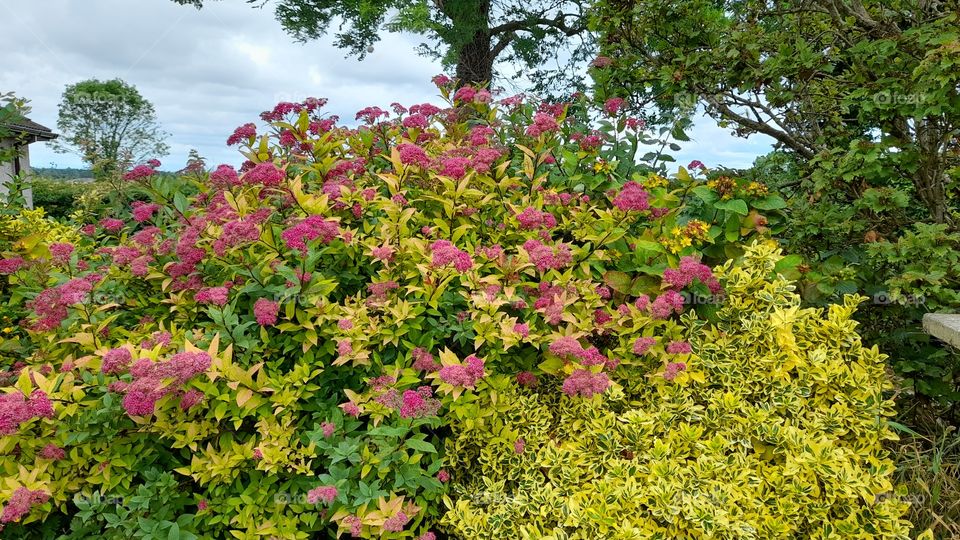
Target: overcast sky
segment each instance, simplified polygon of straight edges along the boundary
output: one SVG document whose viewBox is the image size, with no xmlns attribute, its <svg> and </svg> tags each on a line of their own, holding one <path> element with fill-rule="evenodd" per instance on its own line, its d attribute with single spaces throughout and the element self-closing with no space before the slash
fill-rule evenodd
<svg viewBox="0 0 960 540">
<path fill-rule="evenodd" d="M 109 79 L 118 77 L 136 86 L 154 105 L 164 130 L 170 133 L 170 155 L 163 159 L 165 170 L 182 168 L 189 150 L 196 147 L 211 165 L 242 162 L 238 153 L 224 144 L 227 136 L 240 124 L 257 120 L 257 115 L 279 101 L 298 101 L 310 96 L 330 98 L 328 109 L 350 123 L 357 111 L 370 104 L 386 108 L 393 100 L 407 105 L 436 100 L 436 91 L 429 79 L 442 70 L 435 61 L 418 56 L 414 49 L 421 41 L 417 36 L 386 34 L 365 61 L 348 58 L 327 39 L 303 44 L 293 42 L 282 30 L 269 10 L 256 10 L 240 0 L 215 1 L 200 11 L 165 0 L 0 0 L 0 52 L 0 92 L 12 91 L 31 100 L 32 119 L 55 130 L 58 104 L 65 86 L 89 78 Z M 770 140 L 756 136 L 748 140 L 736 138 L 707 119 L 699 118 L 681 152 L 674 153 L 681 165 L 698 158 L 709 166 L 745 167 L 770 149 Z M 56 153 L 43 143 L 30 146 L 33 166 L 82 167 L 77 155 Z"/>
</svg>

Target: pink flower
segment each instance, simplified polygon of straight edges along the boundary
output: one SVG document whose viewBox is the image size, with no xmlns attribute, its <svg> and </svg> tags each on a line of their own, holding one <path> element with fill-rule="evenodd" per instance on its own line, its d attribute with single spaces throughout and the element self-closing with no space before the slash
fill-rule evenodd
<svg viewBox="0 0 960 540">
<path fill-rule="evenodd" d="M 551 133 L 559 130 L 559 124 L 558 124 L 555 116 L 544 112 L 539 112 L 534 115 L 533 123 L 526 128 L 525 133 L 531 137 L 538 137 L 543 134 L 547 133 Z"/>
<path fill-rule="evenodd" d="M 330 438 L 334 434 L 336 427 L 335 425 L 329 422 L 324 422 L 321 424 L 321 428 L 324 438 Z"/>
<path fill-rule="evenodd" d="M 548 212 L 537 210 L 531 207 L 526 207 L 517 217 L 522 229 L 537 229 L 539 228 L 550 229 L 556 226 L 557 222 L 553 215 Z"/>
<path fill-rule="evenodd" d="M 527 251 L 531 262 L 536 266 L 539 271 L 543 272 L 550 269 L 561 269 L 572 263 L 572 254 L 568 245 L 559 242 L 555 247 L 551 247 L 531 238 L 523 244 L 523 248 Z"/>
<path fill-rule="evenodd" d="M 182 410 L 186 411 L 200 403 L 204 397 L 203 393 L 195 389 L 190 389 L 181 397 L 179 406 Z"/>
<path fill-rule="evenodd" d="M 513 328 L 513 331 L 518 334 L 525 338 L 529 336 L 529 325 L 526 323 L 516 323 Z"/>
<path fill-rule="evenodd" d="M 123 372 L 129 365 L 132 360 L 132 356 L 129 350 L 125 348 L 115 348 L 107 352 L 104 357 L 101 367 L 101 372 L 105 374 L 115 374 Z"/>
<path fill-rule="evenodd" d="M 263 453 L 261 449 L 259 448 L 255 448 L 252 453 L 252 457 L 253 459 L 258 461 L 263 459 Z"/>
<path fill-rule="evenodd" d="M 153 413 L 157 401 L 166 395 L 176 393 L 191 378 L 209 369 L 212 363 L 211 357 L 205 352 L 182 352 L 175 355 L 165 362 L 154 362 L 145 358 L 138 361 L 130 367 L 130 373 L 135 379 L 124 389 L 126 393 L 123 400 L 124 409 L 131 416 L 145 416 Z M 194 393 L 187 398 L 187 403 L 198 398 Z"/>
<path fill-rule="evenodd" d="M 0 259 L 0 275 L 7 275 L 12 274 L 24 267 L 26 263 L 24 259 L 20 257 L 8 258 Z"/>
<path fill-rule="evenodd" d="M 436 535 L 432 532 L 427 532 L 414 539 L 417 540 L 436 540 Z"/>
<path fill-rule="evenodd" d="M 439 88 L 446 87 L 453 83 L 453 79 L 444 74 L 440 74 L 432 77 L 432 82 Z M 411 112 L 413 109 L 411 106 Z"/>
<path fill-rule="evenodd" d="M 149 165 L 138 165 L 124 175 L 122 179 L 129 181 L 135 181 L 153 176 L 155 174 L 155 170 Z"/>
<path fill-rule="evenodd" d="M 279 309 L 279 305 L 277 302 L 264 298 L 259 298 L 254 305 L 254 313 L 257 323 L 261 326 L 272 326 L 276 324 L 278 317 Z"/>
<path fill-rule="evenodd" d="M 409 520 L 409 518 L 404 512 L 400 511 L 393 516 L 389 518 L 383 523 L 382 527 L 385 531 L 394 532 L 399 532 L 403 530 Z"/>
<path fill-rule="evenodd" d="M 536 386 L 538 382 L 537 376 L 531 372 L 527 371 L 523 371 L 516 375 L 516 379 L 517 383 L 523 386 L 532 388 Z"/>
<path fill-rule="evenodd" d="M 314 240 L 319 238 L 323 244 L 328 244 L 336 238 L 339 233 L 339 224 L 335 221 L 327 221 L 322 216 L 314 215 L 308 217 L 299 223 L 285 230 L 281 235 L 288 248 L 297 250 L 305 255 L 307 251 L 307 247 L 306 242 Z"/>
<path fill-rule="evenodd" d="M 478 380 L 485 375 L 484 364 L 484 360 L 472 355 L 465 359 L 464 364 L 445 366 L 440 369 L 438 374 L 441 380 L 449 384 L 469 388 L 473 388 Z"/>
<path fill-rule="evenodd" d="M 343 318 L 338 321 L 338 327 L 342 330 L 347 331 L 353 328 L 354 326 L 353 322 L 349 319 Z"/>
<path fill-rule="evenodd" d="M 672 362 L 667 365 L 664 371 L 663 378 L 668 381 L 672 381 L 679 373 L 686 370 L 686 364 L 682 362 Z"/>
<path fill-rule="evenodd" d="M 642 355 L 646 353 L 656 342 L 655 338 L 651 337 L 640 337 L 634 341 L 632 350 L 635 355 Z"/>
<path fill-rule="evenodd" d="M 266 162 L 258 164 L 244 175 L 243 181 L 250 185 L 262 185 L 268 187 L 274 187 L 280 185 L 285 177 L 285 173 L 281 170 L 272 162 Z"/>
<path fill-rule="evenodd" d="M 585 369 L 577 369 L 568 377 L 564 381 L 562 385 L 563 392 L 569 396 L 580 396 L 588 398 L 596 394 L 603 393 L 609 385 L 609 379 L 605 373 L 594 373 Z"/>
<path fill-rule="evenodd" d="M 428 127 L 429 123 L 427 118 L 421 114 L 413 114 L 403 119 L 402 123 L 403 127 L 409 128 L 424 129 Z"/>
<path fill-rule="evenodd" d="M 430 353 L 420 347 L 412 349 L 411 354 L 415 361 L 414 360 L 413 368 L 420 371 L 434 372 L 440 369 L 440 365 L 435 361 L 434 357 Z"/>
<path fill-rule="evenodd" d="M 69 261 L 74 249 L 73 243 L 52 243 L 49 247 L 53 261 L 57 264 L 62 265 L 66 265 Z"/>
<path fill-rule="evenodd" d="M 0 523 L 7 523 L 16 522 L 29 513 L 32 506 L 46 503 L 50 495 L 42 491 L 32 491 L 25 487 L 20 486 L 13 494 L 7 503 L 0 515 Z"/>
<path fill-rule="evenodd" d="M 394 254 L 394 249 L 387 245 L 375 248 L 373 247 L 372 254 L 375 259 L 380 260 L 385 262 L 389 262 L 393 260 Z"/>
<path fill-rule="evenodd" d="M 17 431 L 20 425 L 35 418 L 53 418 L 54 412 L 50 400 L 42 390 L 34 390 L 28 399 L 21 391 L 0 395 L 0 435 L 11 435 Z"/>
<path fill-rule="evenodd" d="M 688 342 L 684 341 L 675 341 L 668 344 L 666 348 L 666 352 L 670 354 L 689 354 L 692 350 L 691 346 Z"/>
<path fill-rule="evenodd" d="M 712 271 L 708 266 L 702 264 L 692 257 L 687 256 L 682 258 L 677 269 L 667 268 L 663 274 L 663 280 L 676 290 L 680 290 L 686 287 L 695 280 L 699 281 L 708 287 L 711 292 L 716 294 L 723 290 Z"/>
<path fill-rule="evenodd" d="M 132 213 L 134 220 L 140 223 L 147 221 L 152 218 L 153 214 L 160 209 L 159 205 L 151 203 L 145 203 L 141 201 L 134 201 L 131 205 Z"/>
<path fill-rule="evenodd" d="M 197 507 L 200 512 L 206 511 L 208 507 L 208 503 L 205 499 L 201 499 L 198 503 Z"/>
<path fill-rule="evenodd" d="M 688 165 L 687 169 L 706 169 L 706 167 L 701 161 L 697 160 L 692 160 Z"/>
<path fill-rule="evenodd" d="M 447 157 L 441 158 L 440 163 L 440 174 L 453 178 L 459 179 L 466 175 L 467 167 L 471 166 L 471 160 L 465 157 L 451 156 Z"/>
<path fill-rule="evenodd" d="M 337 349 L 340 356 L 346 356 L 350 355 L 353 351 L 352 342 L 350 339 L 340 339 L 337 344 Z"/>
<path fill-rule="evenodd" d="M 43 449 L 39 452 L 40 457 L 51 460 L 60 460 L 66 457 L 65 451 L 61 448 L 55 444 L 50 443 L 50 444 L 45 445 Z"/>
<path fill-rule="evenodd" d="M 441 469 L 437 474 L 437 478 L 440 482 L 445 483 L 449 481 L 450 477 L 449 473 L 444 469 Z"/>
<path fill-rule="evenodd" d="M 516 454 L 522 454 L 525 449 L 525 445 L 526 443 L 524 438 L 518 438 L 514 443 L 514 450 Z"/>
<path fill-rule="evenodd" d="M 617 115 L 624 104 L 625 100 L 619 97 L 615 97 L 607 100 L 604 105 L 604 110 L 608 115 L 612 117 Z"/>
<path fill-rule="evenodd" d="M 222 307 L 227 303 L 229 291 L 226 287 L 210 287 L 208 288 L 204 288 L 196 292 L 194 296 L 195 301 L 202 304 L 208 304 Z"/>
<path fill-rule="evenodd" d="M 431 262 L 431 266 L 435 268 L 443 267 L 452 263 L 457 270 L 462 272 L 473 268 L 473 260 L 467 252 L 458 249 L 449 240 L 437 240 L 431 246 L 432 257 Z"/>
<path fill-rule="evenodd" d="M 349 416 L 358 417 L 360 413 L 359 407 L 351 401 L 339 405 L 343 412 Z"/>
<path fill-rule="evenodd" d="M 617 208 L 623 211 L 643 211 L 649 209 L 648 194 L 637 182 L 631 181 L 624 184 L 619 192 L 613 200 L 613 205 Z"/>
<path fill-rule="evenodd" d="M 432 397 L 432 388 L 429 386 L 421 386 L 416 391 L 410 390 L 404 391 L 401 399 L 400 412 L 401 417 L 406 418 L 420 418 L 435 415 L 440 406 L 440 402 Z"/>
<path fill-rule="evenodd" d="M 240 143 L 241 142 L 246 142 L 256 137 L 256 125 L 252 123 L 247 123 L 236 128 L 234 132 L 227 140 L 227 145 L 232 146 Z"/>
<path fill-rule="evenodd" d="M 316 504 L 320 502 L 327 504 L 331 504 L 336 499 L 338 492 L 337 488 L 334 486 L 320 486 L 309 491 L 307 495 L 307 501 L 311 504 Z"/>
<path fill-rule="evenodd" d="M 238 174 L 234 168 L 229 165 L 221 164 L 210 174 L 209 179 L 214 186 L 221 188 L 228 188 L 232 186 L 236 186 L 241 184 Z"/>
<path fill-rule="evenodd" d="M 124 223 L 122 220 L 114 218 L 105 218 L 100 221 L 101 228 L 102 226 L 107 232 L 115 233 L 122 229 Z"/>
<path fill-rule="evenodd" d="M 430 163 L 430 159 L 423 148 L 414 144 L 404 143 L 397 146 L 401 162 L 406 165 L 414 165 L 424 168 L 428 167 Z"/>
</svg>

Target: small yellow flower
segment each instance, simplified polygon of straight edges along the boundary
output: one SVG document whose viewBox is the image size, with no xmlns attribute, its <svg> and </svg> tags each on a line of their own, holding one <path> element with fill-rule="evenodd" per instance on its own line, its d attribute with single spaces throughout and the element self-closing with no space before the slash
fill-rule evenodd
<svg viewBox="0 0 960 540">
<path fill-rule="evenodd" d="M 12 332 L 14 330 L 10 327 L 6 327 L 4 328 L 3 328 L 2 332 L 7 334 Z"/>
<path fill-rule="evenodd" d="M 668 185 L 669 181 L 665 178 L 656 174 L 652 174 L 646 178 L 641 184 L 646 188 L 651 189 Z"/>
</svg>

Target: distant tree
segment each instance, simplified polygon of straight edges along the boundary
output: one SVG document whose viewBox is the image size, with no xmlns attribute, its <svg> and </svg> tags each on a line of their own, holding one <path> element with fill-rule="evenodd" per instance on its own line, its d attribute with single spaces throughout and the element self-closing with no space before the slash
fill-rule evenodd
<svg viewBox="0 0 960 540">
<path fill-rule="evenodd" d="M 29 100 L 17 97 L 13 92 L 0 93 L 0 139 L 6 139 L 16 135 L 7 125 L 23 120 L 30 110 L 29 104 Z M 13 161 L 21 150 L 16 144 L 8 147 L 0 147 L 0 163 L 4 163 Z"/>
<path fill-rule="evenodd" d="M 276 0 L 275 15 L 286 31 L 300 42 L 319 38 L 335 27 L 335 45 L 362 59 L 380 38 L 383 32 L 409 32 L 425 36 L 430 41 L 420 46 L 421 54 L 441 59 L 445 67 L 455 67 L 457 78 L 463 83 L 489 82 L 495 78 L 494 63 L 499 60 L 521 67 L 539 89 L 562 88 L 579 84 L 581 79 L 572 67 L 594 54 L 595 41 L 586 26 L 586 10 L 591 2 L 584 0 Z M 180 4 L 202 7 L 204 0 L 172 0 Z M 269 0 L 247 0 L 263 7 Z"/>
<path fill-rule="evenodd" d="M 169 135 L 161 129 L 153 106 L 134 86 L 118 79 L 103 81 L 92 79 L 66 87 L 59 108 L 59 117 L 57 125 L 62 135 L 54 145 L 58 152 L 78 152 L 85 163 L 91 164 L 97 178 L 111 175 L 133 163 L 166 155 L 169 149 L 164 141 Z"/>
</svg>

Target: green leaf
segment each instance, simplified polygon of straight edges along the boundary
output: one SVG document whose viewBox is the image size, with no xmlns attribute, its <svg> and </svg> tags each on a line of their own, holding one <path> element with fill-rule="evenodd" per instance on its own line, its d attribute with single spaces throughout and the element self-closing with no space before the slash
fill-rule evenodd
<svg viewBox="0 0 960 540">
<path fill-rule="evenodd" d="M 607 271 L 603 277 L 606 284 L 616 291 L 625 294 L 629 294 L 632 281 L 629 275 L 624 272 L 618 271 Z"/>
<path fill-rule="evenodd" d="M 426 441 L 417 439 L 408 439 L 405 444 L 409 448 L 421 452 L 432 453 L 436 453 L 437 451 L 435 447 L 430 443 Z"/>
<path fill-rule="evenodd" d="M 715 208 L 722 210 L 730 211 L 740 215 L 745 216 L 749 213 L 749 209 L 747 203 L 741 199 L 731 199 L 733 200 L 719 201 L 714 204 Z"/>
<path fill-rule="evenodd" d="M 752 206 L 757 209 L 762 210 L 772 210 L 785 208 L 787 205 L 783 198 L 778 195 L 772 194 L 764 198 L 753 201 Z"/>
<path fill-rule="evenodd" d="M 713 203 L 719 199 L 719 196 L 711 189 L 704 185 L 694 187 L 690 192 L 708 204 Z"/>
</svg>

